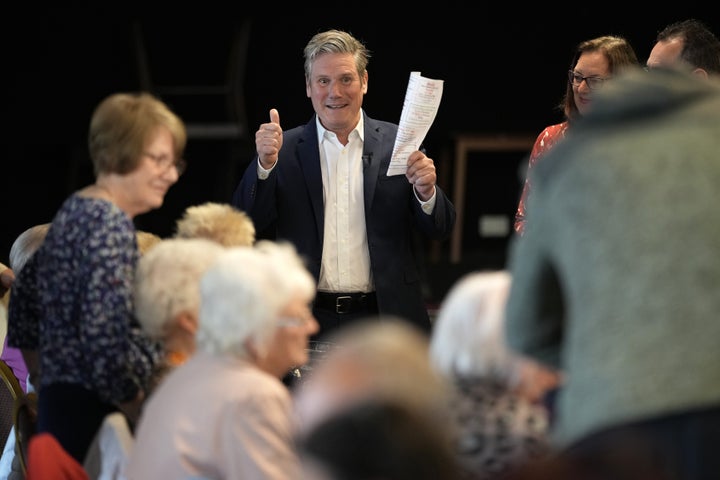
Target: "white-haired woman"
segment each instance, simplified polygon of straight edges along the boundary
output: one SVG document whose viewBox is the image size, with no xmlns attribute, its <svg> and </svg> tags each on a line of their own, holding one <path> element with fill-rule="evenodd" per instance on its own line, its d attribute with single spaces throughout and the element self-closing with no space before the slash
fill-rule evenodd
<svg viewBox="0 0 720 480">
<path fill-rule="evenodd" d="M 169 373 L 146 402 L 136 433 L 136 442 L 130 456 L 127 478 L 243 478 L 288 479 L 299 478 L 299 463 L 293 442 L 292 397 L 281 379 L 292 367 L 308 362 L 308 339 L 320 328 L 308 307 L 315 293 L 315 283 L 293 246 L 261 240 L 255 247 L 232 247 L 222 254 L 203 276 L 200 286 L 201 299 L 196 353 L 186 362 Z"/>
<path fill-rule="evenodd" d="M 507 271 L 483 271 L 468 274 L 456 282 L 446 296 L 440 308 L 430 342 L 430 353 L 432 365 L 455 384 L 456 395 L 453 402 L 457 430 L 456 451 L 462 466 L 473 479 L 492 478 L 527 460 L 537 458 L 550 452 L 549 432 L 550 424 L 549 411 L 543 402 L 545 395 L 559 384 L 560 377 L 558 373 L 513 352 L 507 346 L 504 333 L 505 309 L 512 278 Z"/>
<path fill-rule="evenodd" d="M 136 270 L 134 289 L 135 302 L 134 307 L 135 315 L 146 334 L 162 344 L 164 352 L 164 362 L 158 366 L 155 382 L 159 381 L 169 370 L 185 362 L 196 351 L 196 336 L 200 303 L 200 281 L 203 275 L 225 249 L 222 245 L 205 238 L 168 238 L 160 241 L 139 260 Z"/>
</svg>

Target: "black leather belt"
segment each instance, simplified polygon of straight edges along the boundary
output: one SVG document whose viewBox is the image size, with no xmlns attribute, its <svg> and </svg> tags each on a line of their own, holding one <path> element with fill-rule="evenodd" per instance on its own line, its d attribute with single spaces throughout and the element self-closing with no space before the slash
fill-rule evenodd
<svg viewBox="0 0 720 480">
<path fill-rule="evenodd" d="M 351 293 L 317 292 L 314 302 L 314 307 L 334 312 L 338 314 L 347 314 L 365 312 L 375 312 L 377 309 L 376 297 L 374 292 L 365 293 L 359 292 Z"/>
</svg>

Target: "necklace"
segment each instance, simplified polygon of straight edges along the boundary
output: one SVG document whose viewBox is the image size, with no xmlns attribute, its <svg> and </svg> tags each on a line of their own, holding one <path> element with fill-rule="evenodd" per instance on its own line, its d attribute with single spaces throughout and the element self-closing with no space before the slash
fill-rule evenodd
<svg viewBox="0 0 720 480">
<path fill-rule="evenodd" d="M 182 364 L 187 360 L 187 356 L 185 353 L 176 351 L 169 351 L 166 356 L 166 360 L 169 365 L 173 367 L 178 366 Z"/>
</svg>

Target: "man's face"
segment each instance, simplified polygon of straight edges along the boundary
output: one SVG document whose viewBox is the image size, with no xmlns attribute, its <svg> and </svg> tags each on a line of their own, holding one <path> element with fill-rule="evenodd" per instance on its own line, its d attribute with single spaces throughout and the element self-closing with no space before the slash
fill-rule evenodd
<svg viewBox="0 0 720 480">
<path fill-rule="evenodd" d="M 367 71 L 363 78 L 358 75 L 354 59 L 351 54 L 329 53 L 320 56 L 313 62 L 311 77 L 307 82 L 306 87 L 307 96 L 311 98 L 313 106 L 323 126 L 327 129 L 341 136 L 345 136 L 358 124 L 364 95 L 367 91 Z"/>
</svg>

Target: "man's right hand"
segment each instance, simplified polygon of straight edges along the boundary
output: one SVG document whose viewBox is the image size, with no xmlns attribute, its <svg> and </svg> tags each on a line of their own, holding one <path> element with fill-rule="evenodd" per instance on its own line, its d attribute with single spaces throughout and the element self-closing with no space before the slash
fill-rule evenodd
<svg viewBox="0 0 720 480">
<path fill-rule="evenodd" d="M 270 122 L 261 124 L 256 134 L 256 149 L 259 157 L 260 165 L 265 169 L 269 169 L 273 167 L 278 160 L 279 152 L 282 146 L 283 140 L 283 134 L 279 119 L 279 112 L 274 108 L 270 110 Z"/>
</svg>

